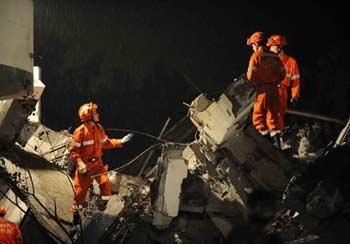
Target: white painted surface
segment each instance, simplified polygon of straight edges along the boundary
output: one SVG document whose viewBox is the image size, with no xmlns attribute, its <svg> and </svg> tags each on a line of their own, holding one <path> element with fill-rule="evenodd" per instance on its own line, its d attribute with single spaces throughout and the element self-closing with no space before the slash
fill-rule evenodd
<svg viewBox="0 0 350 244">
<path fill-rule="evenodd" d="M 232 111 L 232 104 L 226 96 L 223 93 L 217 101 L 208 101 L 202 94 L 198 97 L 192 102 L 190 110 L 190 116 L 191 120 L 200 132 L 201 140 L 207 144 L 209 144 L 212 150 L 215 151 L 218 146 L 224 143 L 227 139 L 231 137 L 235 131 L 235 117 Z"/>
<path fill-rule="evenodd" d="M 181 190 L 181 186 L 183 179 L 187 177 L 187 165 L 183 159 L 169 159 L 169 162 L 167 170 L 165 183 L 164 200 L 164 209 L 168 216 L 175 217 L 178 215 L 180 196 Z"/>
<path fill-rule="evenodd" d="M 2 64 L 22 69 L 32 73 L 33 63 L 29 53 L 33 53 L 33 0 L 0 0 L 0 34 L 1 38 L 0 47 L 0 64 Z"/>
</svg>

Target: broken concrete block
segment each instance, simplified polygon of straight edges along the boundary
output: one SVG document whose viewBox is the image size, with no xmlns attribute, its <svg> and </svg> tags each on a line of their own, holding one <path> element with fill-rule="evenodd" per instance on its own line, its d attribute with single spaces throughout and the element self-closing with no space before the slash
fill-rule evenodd
<svg viewBox="0 0 350 244">
<path fill-rule="evenodd" d="M 163 229 L 167 228 L 170 224 L 173 218 L 159 211 L 154 211 L 153 213 L 153 217 L 152 224 L 158 228 L 159 229 Z"/>
<path fill-rule="evenodd" d="M 41 96 L 45 88 L 45 86 L 41 80 L 41 74 L 40 67 L 36 66 L 33 68 L 34 82 L 34 87 L 33 91 L 32 98 L 38 101 L 35 107 L 35 110 L 29 115 L 28 120 L 29 122 L 34 123 L 40 123 L 41 121 Z"/>
<path fill-rule="evenodd" d="M 190 119 L 197 128 L 200 133 L 200 137 L 199 141 L 210 151 L 216 151 L 219 146 L 225 142 L 239 131 L 250 113 L 255 97 L 255 90 L 249 81 L 242 76 L 237 79 L 228 87 L 224 93 L 214 100 L 208 98 L 203 94 L 197 97 L 191 104 L 189 111 Z"/>
<path fill-rule="evenodd" d="M 184 150 L 183 151 L 183 157 L 187 162 L 188 166 L 188 170 L 191 172 L 195 172 L 205 173 L 202 171 L 205 171 L 206 165 L 207 160 L 201 151 L 200 144 L 198 143 L 193 143 L 190 145 L 186 146 Z"/>
<path fill-rule="evenodd" d="M 69 158 L 69 146 L 71 142 L 71 136 L 66 130 L 60 131 L 56 131 L 52 130 L 45 126 L 41 124 L 37 124 L 27 123 L 21 131 L 20 135 L 17 140 L 23 146 L 26 151 L 39 155 L 43 157 L 47 160 L 55 163 L 63 167 L 63 168 L 67 166 Z"/>
<path fill-rule="evenodd" d="M 182 187 L 181 198 L 180 209 L 183 211 L 189 212 L 202 213 L 203 212 L 208 201 L 208 200 L 210 193 L 210 188 L 207 182 L 206 182 L 198 176 L 190 174 L 183 182 Z"/>
<path fill-rule="evenodd" d="M 26 123 L 29 115 L 34 109 L 35 105 L 37 101 L 32 99 L 21 100 L 19 99 L 4 100 L 0 101 L 0 138 L 4 140 L 9 142 L 13 142 L 17 139 L 19 135 L 21 130 Z"/>
<path fill-rule="evenodd" d="M 5 193 L 6 197 L 1 194 L 0 195 L 0 205 L 4 207 L 6 210 L 6 218 L 12 222 L 18 224 L 20 224 L 23 219 L 25 215 L 25 212 L 22 212 L 22 210 L 27 211 L 28 207 L 27 206 L 7 185 L 7 183 L 0 178 L 0 187 L 1 193 Z M 18 206 L 13 204 L 14 202 L 18 204 Z"/>
<path fill-rule="evenodd" d="M 32 73 L 17 68 L 11 67 L 0 63 L 0 100 L 13 99 L 20 99 L 30 97 L 33 91 Z"/>
<path fill-rule="evenodd" d="M 223 147 L 223 148 L 227 149 L 226 154 L 232 164 L 231 169 L 239 169 L 253 186 L 253 188 L 262 188 L 268 191 L 279 192 L 283 192 L 289 180 L 288 175 L 292 174 L 293 170 L 293 166 L 282 153 L 277 150 L 269 143 L 256 131 L 254 127 L 250 126 L 245 129 L 245 130 L 229 140 Z M 238 177 L 234 177 L 231 179 L 235 179 Z"/>
<path fill-rule="evenodd" d="M 20 99 L 31 95 L 33 91 L 33 61 L 32 57 L 33 53 L 33 1 L 23 1 L 1 0 L 0 17 L 0 36 L 5 38 L 0 44 L 0 51 L 1 55 L 0 64 L 0 100 L 5 99 Z"/>
<path fill-rule="evenodd" d="M 112 185 L 112 192 L 116 194 L 125 195 L 126 195 L 128 191 L 128 187 L 134 186 L 141 187 L 141 188 L 147 190 L 145 191 L 149 191 L 149 185 L 146 181 L 139 177 L 135 177 L 130 175 L 122 174 L 118 172 L 108 172 L 108 177 Z"/>
<path fill-rule="evenodd" d="M 113 195 L 109 201 L 106 208 L 103 212 L 101 211 L 96 211 L 92 213 L 92 216 L 83 223 L 83 234 L 80 240 L 86 242 L 88 239 L 88 243 L 99 243 L 104 236 L 106 231 L 116 220 L 116 218 L 121 212 L 124 208 L 124 204 L 121 198 L 117 195 Z"/>
<path fill-rule="evenodd" d="M 206 96 L 202 94 L 193 101 L 189 110 L 191 120 L 200 132 L 201 133 L 201 137 L 205 137 L 209 147 L 215 152 L 217 145 L 221 144 L 229 138 L 232 134 L 234 130 L 234 123 L 235 117 L 232 111 L 232 104 L 224 94 L 216 101 L 210 101 Z"/>
<path fill-rule="evenodd" d="M 210 218 L 218 229 L 219 229 L 222 235 L 226 238 L 228 238 L 230 233 L 231 233 L 232 229 L 232 225 L 230 221 L 229 221 L 224 218 L 214 214 L 208 213 L 208 214 Z"/>
<path fill-rule="evenodd" d="M 154 217 L 153 224 L 157 226 L 168 226 L 172 218 L 177 216 L 179 210 L 181 187 L 183 179 L 187 177 L 187 166 L 186 161 L 182 158 L 183 147 L 170 146 L 163 149 L 162 157 L 159 163 L 159 174 L 158 195 L 155 202 L 154 207 Z"/>
</svg>

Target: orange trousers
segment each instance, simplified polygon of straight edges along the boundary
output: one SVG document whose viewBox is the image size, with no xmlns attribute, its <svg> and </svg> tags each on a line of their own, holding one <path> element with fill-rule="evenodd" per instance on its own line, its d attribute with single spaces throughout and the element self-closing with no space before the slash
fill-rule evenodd
<svg viewBox="0 0 350 244">
<path fill-rule="evenodd" d="M 255 128 L 262 134 L 266 134 L 269 132 L 275 132 L 279 130 L 278 123 L 279 101 L 279 97 L 278 88 L 276 84 L 264 84 L 257 87 L 257 92 L 256 99 L 253 110 L 253 114 L 252 121 Z"/>
<path fill-rule="evenodd" d="M 112 186 L 110 182 L 105 168 L 101 160 L 97 160 L 96 162 L 90 162 L 86 163 L 87 169 L 87 174 L 84 176 L 80 174 L 77 168 L 73 182 L 74 184 L 74 188 L 75 194 L 73 204 L 73 209 L 79 208 L 83 205 L 85 201 L 86 195 L 92 182 L 91 176 L 98 174 L 103 174 L 94 178 L 99 184 L 100 191 L 102 196 L 111 196 L 112 192 Z"/>
<path fill-rule="evenodd" d="M 282 131 L 280 132 L 284 132 L 285 128 L 284 117 L 287 110 L 287 99 L 288 97 L 287 88 L 286 86 L 282 84 L 279 88 L 279 99 L 280 103 L 279 106 L 278 121 L 279 129 Z"/>
<path fill-rule="evenodd" d="M 0 243 L 3 244 L 23 244 L 23 241 L 21 231 L 19 227 L 15 224 L 2 217 L 0 217 Z"/>
</svg>

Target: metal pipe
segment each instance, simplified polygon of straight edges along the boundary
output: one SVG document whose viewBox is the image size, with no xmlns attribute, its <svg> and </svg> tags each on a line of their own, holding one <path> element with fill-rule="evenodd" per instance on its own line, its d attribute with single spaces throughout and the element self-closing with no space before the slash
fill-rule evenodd
<svg viewBox="0 0 350 244">
<path fill-rule="evenodd" d="M 295 115 L 309 118 L 321 120 L 329 122 L 336 123 L 341 125 L 345 125 L 346 123 L 347 122 L 339 119 L 326 116 L 318 114 L 307 112 L 303 112 L 295 110 L 291 110 L 289 109 L 286 111 L 288 114 Z"/>
</svg>

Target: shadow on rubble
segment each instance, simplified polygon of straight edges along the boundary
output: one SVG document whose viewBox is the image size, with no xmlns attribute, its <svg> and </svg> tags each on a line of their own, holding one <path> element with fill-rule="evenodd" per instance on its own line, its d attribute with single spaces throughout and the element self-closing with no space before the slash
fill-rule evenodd
<svg viewBox="0 0 350 244">
<path fill-rule="evenodd" d="M 315 244 L 342 243 L 340 244 L 350 243 L 350 237 L 348 231 L 350 227 L 350 176 L 349 178 L 350 166 L 348 159 L 350 152 L 350 146 L 342 146 L 332 149 L 329 153 L 317 160 L 306 169 L 301 175 L 297 176 L 295 181 L 291 185 L 287 196 L 284 203 L 273 206 L 269 204 L 276 204 L 269 196 L 261 192 L 256 193 L 249 198 L 250 212 L 249 221 L 236 227 L 231 233 L 229 239 L 230 243 L 250 244 L 309 243 Z M 276 212 L 270 212 L 273 208 Z M 268 204 L 267 208 L 263 207 Z"/>
<path fill-rule="evenodd" d="M 270 230 L 271 236 L 276 236 L 285 243 L 303 243 L 302 240 L 306 241 L 309 237 L 308 243 L 326 244 L 327 243 L 350 243 L 350 237 L 348 231 L 350 228 L 350 176 L 349 178 L 350 166 L 348 159 L 350 152 L 350 147 L 347 145 L 334 148 L 325 155 L 314 162 L 302 173 L 295 178 L 288 191 L 286 197 L 283 207 L 276 215 L 266 228 Z"/>
<path fill-rule="evenodd" d="M 7 159 L 11 161 L 17 165 L 26 169 L 35 169 L 56 170 L 57 168 L 54 164 L 48 163 L 48 161 L 41 157 L 35 154 L 26 151 L 20 148 L 19 146 L 15 145 L 11 145 L 4 143 L 0 143 L 0 155 L 7 158 Z"/>
</svg>

